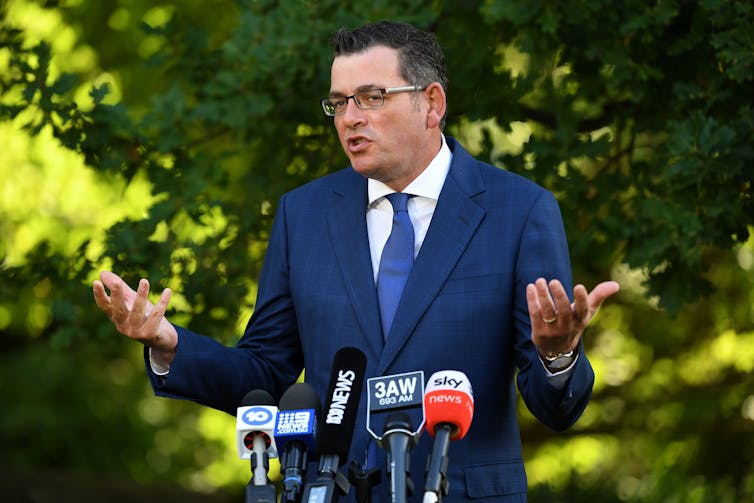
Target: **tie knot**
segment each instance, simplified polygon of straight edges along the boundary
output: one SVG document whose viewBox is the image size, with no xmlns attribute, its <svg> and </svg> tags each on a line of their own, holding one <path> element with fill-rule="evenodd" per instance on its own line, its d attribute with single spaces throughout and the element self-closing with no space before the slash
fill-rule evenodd
<svg viewBox="0 0 754 503">
<path fill-rule="evenodd" d="M 400 192 L 396 192 L 386 195 L 386 197 L 392 205 L 394 212 L 407 211 L 407 201 L 411 196 L 408 194 Z"/>
</svg>

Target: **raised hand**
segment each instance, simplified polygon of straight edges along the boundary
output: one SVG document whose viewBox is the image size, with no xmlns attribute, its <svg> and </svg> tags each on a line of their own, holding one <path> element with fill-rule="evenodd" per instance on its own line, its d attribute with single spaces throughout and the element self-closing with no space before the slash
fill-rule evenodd
<svg viewBox="0 0 754 503">
<path fill-rule="evenodd" d="M 567 353 L 576 348 L 584 330 L 606 298 L 619 291 L 619 284 L 614 281 L 600 282 L 589 294 L 583 285 L 579 284 L 574 289 L 574 300 L 572 304 L 561 282 L 553 279 L 548 283 L 544 278 L 540 278 L 533 284 L 528 284 L 526 291 L 527 301 L 532 330 L 532 340 L 542 356 Z"/>
<path fill-rule="evenodd" d="M 132 289 L 117 275 L 109 271 L 101 271 L 99 280 L 95 280 L 93 284 L 93 292 L 96 305 L 108 316 L 118 332 L 151 348 L 160 353 L 160 360 L 167 364 L 171 363 L 177 344 L 178 335 L 175 329 L 164 316 L 171 296 L 171 291 L 167 288 L 163 290 L 157 303 L 154 304 L 148 300 L 150 286 L 148 280 L 144 279 L 140 280 L 137 291 Z"/>
</svg>

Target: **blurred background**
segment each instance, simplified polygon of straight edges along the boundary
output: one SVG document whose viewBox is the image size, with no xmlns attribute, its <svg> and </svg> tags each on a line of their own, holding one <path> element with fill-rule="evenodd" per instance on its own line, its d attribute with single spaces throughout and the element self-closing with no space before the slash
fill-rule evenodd
<svg viewBox="0 0 754 503">
<path fill-rule="evenodd" d="M 234 417 L 195 404 L 153 397 L 145 375 L 141 346 L 118 335 L 93 302 L 90 285 L 101 269 L 114 270 L 135 285 L 140 277 L 149 277 L 154 290 L 174 289 L 169 319 L 232 345 L 254 309 L 256 282 L 277 200 L 283 192 L 347 164 L 330 120 L 323 115 L 318 101 L 329 92 L 330 32 L 385 18 L 406 21 L 434 31 L 446 51 L 449 78 L 447 134 L 458 138 L 479 158 L 532 179 L 557 194 L 570 240 L 575 280 L 589 287 L 609 277 L 622 283 L 621 293 L 605 305 L 584 338 L 597 377 L 592 402 L 574 428 L 560 435 L 546 429 L 519 407 L 531 502 L 741 502 L 754 500 L 754 217 L 754 8 L 750 1 L 701 0 L 465 1 L 342 1 L 166 0 L 61 1 L 1 0 L 0 7 L 0 498 L 4 501 L 240 501 L 251 470 L 235 453 Z"/>
</svg>

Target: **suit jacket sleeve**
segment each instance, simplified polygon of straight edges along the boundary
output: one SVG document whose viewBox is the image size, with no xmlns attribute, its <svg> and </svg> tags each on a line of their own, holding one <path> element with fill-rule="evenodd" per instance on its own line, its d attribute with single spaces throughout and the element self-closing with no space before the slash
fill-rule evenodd
<svg viewBox="0 0 754 503">
<path fill-rule="evenodd" d="M 517 267 L 516 302 L 514 317 L 516 333 L 516 344 L 515 357 L 518 368 L 517 385 L 527 407 L 535 417 L 554 430 L 561 431 L 571 426 L 579 417 L 590 400 L 594 377 L 592 369 L 580 343 L 578 348 L 579 358 L 564 389 L 558 389 L 551 385 L 531 338 L 531 329 L 525 292 L 526 286 L 540 276 L 549 279 L 557 278 L 562 282 L 567 292 L 572 292 L 572 285 L 568 247 L 559 207 L 551 193 L 542 191 L 532 206 L 525 225 L 518 254 Z"/>
</svg>

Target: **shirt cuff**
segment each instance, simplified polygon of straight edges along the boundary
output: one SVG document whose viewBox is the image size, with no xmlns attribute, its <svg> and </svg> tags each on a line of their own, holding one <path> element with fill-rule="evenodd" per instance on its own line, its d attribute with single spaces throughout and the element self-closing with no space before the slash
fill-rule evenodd
<svg viewBox="0 0 754 503">
<path fill-rule="evenodd" d="M 545 371 L 548 382 L 557 389 L 563 389 L 565 386 L 578 360 L 579 356 L 577 353 L 576 356 L 571 364 L 563 370 L 553 373 L 551 372 L 540 358 L 539 359 Z"/>
<path fill-rule="evenodd" d="M 156 375 L 160 376 L 164 376 L 168 375 L 169 371 L 169 366 L 165 366 L 155 361 L 153 357 L 152 350 L 151 348 L 148 348 L 149 360 L 151 371 Z"/>
</svg>

